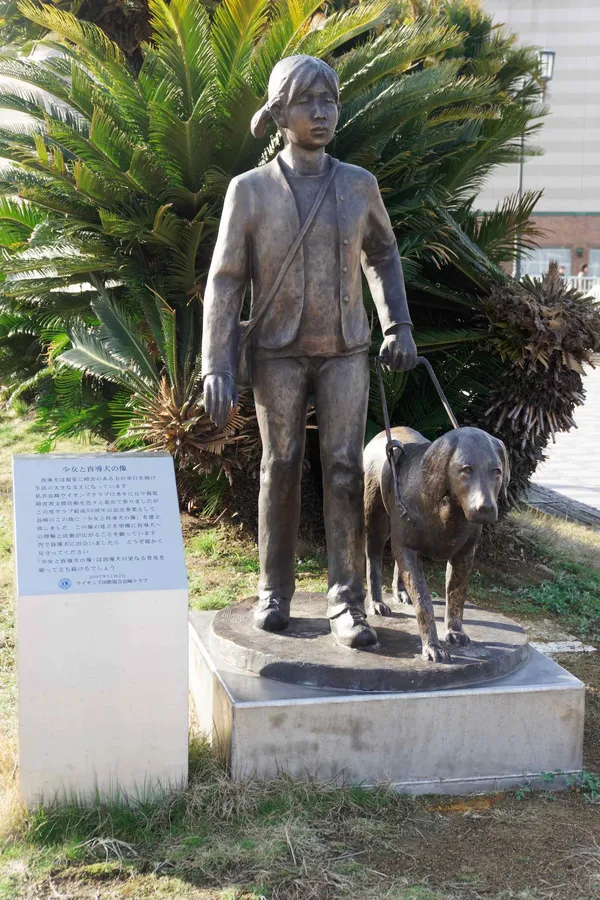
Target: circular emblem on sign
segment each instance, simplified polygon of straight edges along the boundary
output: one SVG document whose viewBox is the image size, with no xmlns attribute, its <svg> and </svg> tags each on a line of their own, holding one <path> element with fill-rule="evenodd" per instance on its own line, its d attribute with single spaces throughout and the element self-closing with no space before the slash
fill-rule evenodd
<svg viewBox="0 0 600 900">
<path fill-rule="evenodd" d="M 60 588 L 64 590 L 68 590 L 72 585 L 72 584 L 71 580 L 67 578 L 63 578 L 58 583 Z"/>
</svg>

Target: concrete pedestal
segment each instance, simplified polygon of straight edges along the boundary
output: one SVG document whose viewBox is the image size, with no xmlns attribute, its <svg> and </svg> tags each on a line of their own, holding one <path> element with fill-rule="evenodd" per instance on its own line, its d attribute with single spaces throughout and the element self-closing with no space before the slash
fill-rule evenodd
<svg viewBox="0 0 600 900">
<path fill-rule="evenodd" d="M 213 612 L 192 613 L 190 624 L 190 686 L 200 726 L 230 765 L 232 776 L 239 781 L 253 774 L 270 779 L 283 769 L 295 777 L 315 776 L 327 781 L 341 774 L 348 782 L 372 786 L 385 781 L 404 793 L 463 793 L 502 790 L 525 782 L 533 787 L 563 787 L 567 776 L 582 769 L 584 684 L 551 660 L 532 650 L 529 661 L 519 670 L 485 684 L 452 689 L 387 693 L 361 693 L 286 684 L 235 668 L 208 651 Z M 550 785 L 540 777 L 543 772 L 559 773 Z"/>
</svg>

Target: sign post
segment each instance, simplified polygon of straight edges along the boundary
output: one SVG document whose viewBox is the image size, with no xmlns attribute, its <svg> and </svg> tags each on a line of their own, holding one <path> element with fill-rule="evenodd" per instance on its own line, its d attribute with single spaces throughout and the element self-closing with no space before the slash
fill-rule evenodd
<svg viewBox="0 0 600 900">
<path fill-rule="evenodd" d="M 13 457 L 15 541 L 16 552 L 20 770 L 20 795 L 28 803 L 130 796 L 147 798 L 185 783 L 187 774 L 188 704 L 188 590 L 173 464 L 169 454 L 146 452 L 121 454 L 27 455 Z"/>
</svg>

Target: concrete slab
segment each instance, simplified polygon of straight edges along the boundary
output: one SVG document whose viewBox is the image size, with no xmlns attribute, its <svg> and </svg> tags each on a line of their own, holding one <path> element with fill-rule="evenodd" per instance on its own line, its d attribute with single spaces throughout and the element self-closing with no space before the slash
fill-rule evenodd
<svg viewBox="0 0 600 900">
<path fill-rule="evenodd" d="M 586 653 L 597 652 L 594 646 L 583 644 L 580 640 L 574 640 L 561 640 L 549 642 L 533 642 L 529 645 L 546 656 L 550 656 L 571 653 Z"/>
<path fill-rule="evenodd" d="M 387 781 L 401 792 L 454 794 L 500 790 L 526 783 L 534 787 L 561 788 L 569 774 L 578 773 L 582 767 L 584 684 L 551 660 L 532 650 L 529 662 L 516 672 L 478 686 L 417 692 L 359 693 L 282 683 L 239 670 L 215 657 L 208 650 L 213 612 L 192 613 L 190 621 L 190 687 L 201 728 L 228 761 L 233 778 L 240 781 L 254 774 L 270 779 L 283 769 L 296 778 L 312 776 L 326 781 L 341 775 L 347 782 L 373 786 Z M 540 777 L 545 772 L 558 773 L 551 785 Z"/>
<path fill-rule="evenodd" d="M 583 380 L 586 395 L 585 403 L 575 411 L 574 417 L 577 428 L 569 432 L 556 434 L 556 443 L 548 446 L 545 452 L 548 459 L 538 467 L 532 479 L 535 484 L 552 490 L 593 508 L 600 509 L 600 457 L 598 453 L 598 441 L 600 422 L 600 369 L 588 369 Z"/>
</svg>

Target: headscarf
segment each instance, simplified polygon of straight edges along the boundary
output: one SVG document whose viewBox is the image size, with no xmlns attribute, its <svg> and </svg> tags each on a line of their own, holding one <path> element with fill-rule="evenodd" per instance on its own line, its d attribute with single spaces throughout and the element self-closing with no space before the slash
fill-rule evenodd
<svg viewBox="0 0 600 900">
<path fill-rule="evenodd" d="M 293 55 L 282 59 L 274 67 L 269 78 L 268 91 L 268 100 L 254 116 L 251 122 L 251 132 L 256 137 L 264 137 L 268 122 L 271 117 L 271 107 L 277 103 L 284 108 L 311 85 L 318 76 L 322 76 L 335 95 L 339 103 L 339 81 L 336 72 L 326 63 L 322 60 L 308 55 Z"/>
</svg>

